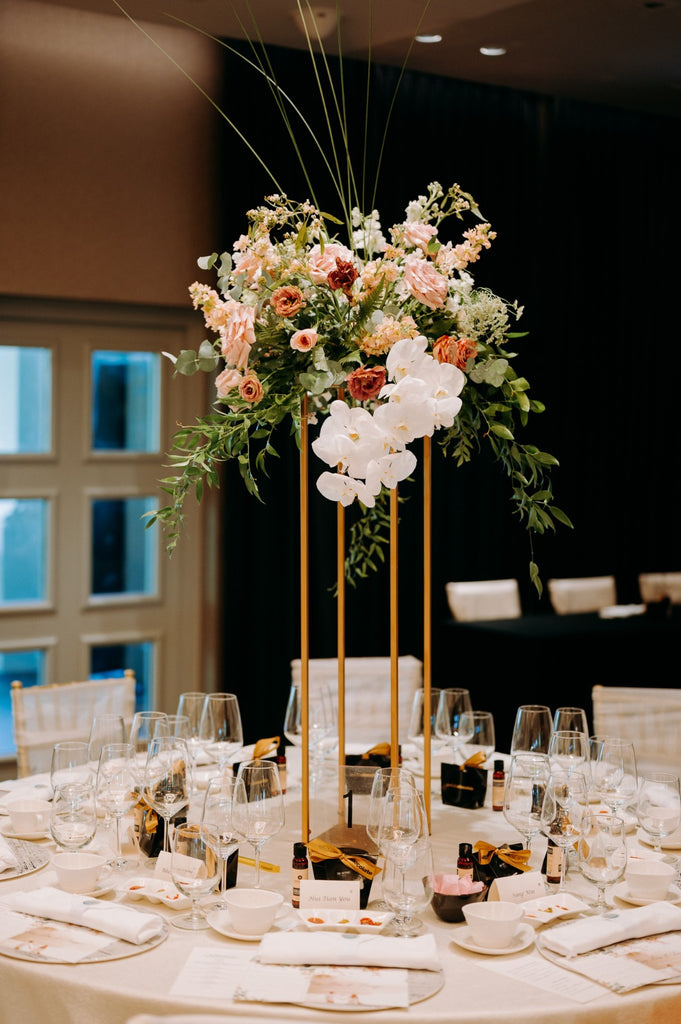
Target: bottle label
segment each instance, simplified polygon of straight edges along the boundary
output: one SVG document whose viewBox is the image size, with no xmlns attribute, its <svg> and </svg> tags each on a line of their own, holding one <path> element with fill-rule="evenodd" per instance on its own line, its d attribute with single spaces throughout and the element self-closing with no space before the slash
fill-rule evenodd
<svg viewBox="0 0 681 1024">
<path fill-rule="evenodd" d="M 547 849 L 546 866 L 546 876 L 547 882 L 554 883 L 559 883 L 561 878 L 561 870 L 563 854 L 562 848 L 555 844 L 550 843 Z"/>
<path fill-rule="evenodd" d="M 457 876 L 460 878 L 467 877 L 473 880 L 473 867 L 471 864 L 470 867 L 466 866 L 457 866 Z"/>
</svg>

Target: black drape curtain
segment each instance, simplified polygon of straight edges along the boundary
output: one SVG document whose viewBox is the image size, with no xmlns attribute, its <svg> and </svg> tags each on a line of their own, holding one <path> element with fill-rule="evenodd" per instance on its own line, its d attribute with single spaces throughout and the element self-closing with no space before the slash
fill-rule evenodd
<svg viewBox="0 0 681 1024">
<path fill-rule="evenodd" d="M 435 179 L 446 186 L 455 181 L 474 195 L 498 238 L 472 269 L 477 283 L 525 306 L 516 367 L 530 379 L 533 396 L 546 402 L 546 413 L 532 418 L 523 439 L 557 455 L 561 467 L 552 474 L 556 500 L 576 526 L 533 541 L 542 577 L 616 573 L 620 602 L 635 601 L 637 572 L 681 569 L 676 355 L 678 350 L 676 241 L 679 233 L 679 121 L 407 71 L 400 86 L 384 151 L 376 203 L 385 231 L 404 216 L 405 206 Z M 282 430 L 268 478 L 261 478 L 262 504 L 247 494 L 233 465 L 224 472 L 224 689 L 239 694 L 247 738 L 281 733 L 292 659 L 299 656 L 299 456 L 291 435 Z M 457 469 L 433 444 L 433 686 L 470 684 L 477 706 L 491 705 L 486 688 L 504 684 L 505 665 L 487 663 L 483 649 L 475 660 L 477 678 L 462 677 L 444 624 L 448 616 L 444 587 L 447 580 L 518 577 L 525 612 L 549 612 L 548 597 L 538 598 L 528 579 L 528 534 L 512 515 L 507 480 L 484 451 L 469 465 Z M 223 106 L 274 173 L 281 190 L 300 200 L 310 194 L 265 83 L 233 53 L 225 52 Z M 323 465 L 311 455 L 311 657 L 332 657 L 336 651 L 335 560 L 335 507 L 317 495 L 314 482 Z M 422 459 L 412 484 L 401 487 L 400 566 L 400 652 L 422 657 Z M 223 210 L 215 247 L 227 250 L 246 228 L 245 212 L 277 189 L 245 146 L 226 127 L 222 171 Z M 388 568 L 347 593 L 347 655 L 389 654 Z M 329 151 L 309 59 L 304 53 L 270 50 L 276 78 L 309 118 Z M 376 160 L 399 72 L 391 67 L 371 69 L 366 204 L 371 202 Z M 361 168 L 367 74 L 364 63 L 345 61 L 343 71 L 357 168 Z M 299 125 L 296 132 L 321 208 L 340 216 L 339 205 L 312 143 Z M 462 225 L 453 219 L 444 230 L 457 238 Z"/>
</svg>

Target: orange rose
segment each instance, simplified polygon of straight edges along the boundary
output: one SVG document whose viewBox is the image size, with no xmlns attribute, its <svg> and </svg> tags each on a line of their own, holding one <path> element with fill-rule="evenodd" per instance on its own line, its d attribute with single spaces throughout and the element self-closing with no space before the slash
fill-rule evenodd
<svg viewBox="0 0 681 1024">
<path fill-rule="evenodd" d="M 253 372 L 243 378 L 239 386 L 239 393 L 242 399 L 252 404 L 258 403 L 263 398 L 263 388 L 259 379 Z"/>
<path fill-rule="evenodd" d="M 386 381 L 386 371 L 384 367 L 362 367 L 352 372 L 348 377 L 346 383 L 350 396 L 357 401 L 369 401 L 377 396 Z"/>
<path fill-rule="evenodd" d="M 433 346 L 432 351 L 433 357 L 440 363 L 448 363 L 455 364 L 458 355 L 456 340 L 445 334 L 439 337 Z"/>
<path fill-rule="evenodd" d="M 302 292 L 299 288 L 292 286 L 283 286 L 276 289 L 273 293 L 271 299 L 271 304 L 274 311 L 278 316 L 287 317 L 292 317 L 306 305 Z"/>
</svg>

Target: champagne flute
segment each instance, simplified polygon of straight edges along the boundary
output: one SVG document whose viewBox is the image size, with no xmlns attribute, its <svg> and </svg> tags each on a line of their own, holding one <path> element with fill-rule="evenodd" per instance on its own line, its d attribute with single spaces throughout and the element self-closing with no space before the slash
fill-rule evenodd
<svg viewBox="0 0 681 1024">
<path fill-rule="evenodd" d="M 532 841 L 541 830 L 541 813 L 546 786 L 549 780 L 550 766 L 547 754 L 517 754 L 512 757 L 505 784 L 503 812 L 507 822 L 520 832 L 524 840 L 525 848 L 530 849 Z"/>
<path fill-rule="evenodd" d="M 624 876 L 627 862 L 627 852 L 624 822 L 621 818 L 610 813 L 586 815 L 581 827 L 581 835 L 577 845 L 579 863 L 584 877 L 597 886 L 598 894 L 596 902 L 591 905 L 604 913 L 608 909 L 605 893 L 608 886 L 618 881 Z"/>
<path fill-rule="evenodd" d="M 396 913 L 391 926 L 400 936 L 409 937 L 419 934 L 423 926 L 423 921 L 414 914 L 427 908 L 432 898 L 434 883 L 434 869 L 431 843 L 427 836 L 423 836 L 410 847 L 409 859 L 406 864 L 402 858 L 396 860 L 389 853 L 386 859 L 383 877 L 383 892 L 387 906 Z"/>
<path fill-rule="evenodd" d="M 283 829 L 285 818 L 283 796 L 276 763 L 262 759 L 256 759 L 240 763 L 233 797 L 232 810 L 232 822 L 239 836 L 246 840 L 254 848 L 255 870 L 254 888 L 260 888 L 260 859 L 262 846 Z"/>
<path fill-rule="evenodd" d="M 550 740 L 553 729 L 551 712 L 547 705 L 520 705 L 517 710 L 511 742 L 510 755 L 521 753 L 542 754 L 548 754 Z"/>
<path fill-rule="evenodd" d="M 681 823 L 681 795 L 678 777 L 672 773 L 657 771 L 650 771 L 641 776 L 638 793 L 638 823 L 651 839 L 654 851 L 666 862 L 676 864 L 676 859 L 662 856 L 662 840 L 676 831 Z"/>
<path fill-rule="evenodd" d="M 191 910 L 187 914 L 173 917 L 172 922 L 178 928 L 195 931 L 209 929 L 209 924 L 200 906 L 200 899 L 213 891 L 220 881 L 219 859 L 209 830 L 196 823 L 178 824 L 173 838 L 170 868 L 172 880 L 179 891 L 191 899 Z"/>
<path fill-rule="evenodd" d="M 134 808 L 139 799 L 141 786 L 134 746 L 128 743 L 104 744 L 100 756 L 96 786 L 96 798 L 98 805 L 115 818 L 116 824 L 116 849 L 113 867 L 121 871 L 128 865 L 123 857 L 120 830 L 122 817 Z"/>
<path fill-rule="evenodd" d="M 621 738 L 605 736 L 601 746 L 595 768 L 595 785 L 601 799 L 610 809 L 613 814 L 618 814 L 634 801 L 637 791 L 637 771 L 634 744 Z"/>
<path fill-rule="evenodd" d="M 138 764 L 145 766 L 147 759 L 151 740 L 157 736 L 168 735 L 167 718 L 166 713 L 155 711 L 141 711 L 135 713 L 132 721 L 129 742 L 135 747 Z"/>
<path fill-rule="evenodd" d="M 57 786 L 70 782 L 92 782 L 93 778 L 89 763 L 89 744 L 84 741 L 61 741 L 54 745 L 51 758 L 50 777 L 52 792 Z"/>
<path fill-rule="evenodd" d="M 227 868 L 228 858 L 237 848 L 239 838 L 232 821 L 232 808 L 234 791 L 236 780 L 234 776 L 225 772 L 219 776 L 209 780 L 205 795 L 201 821 L 204 831 L 208 834 L 219 859 L 221 868 L 221 893 L 227 890 Z M 214 905 L 214 909 L 227 909 L 220 899 Z"/>
<path fill-rule="evenodd" d="M 545 835 L 556 843 L 562 850 L 560 881 L 558 892 L 565 892 L 566 864 L 569 850 L 574 847 L 581 833 L 582 820 L 588 814 L 588 787 L 584 776 L 573 772 L 553 768 L 546 785 L 540 815 L 541 829 Z"/>
<path fill-rule="evenodd" d="M 206 753 L 222 768 L 229 762 L 231 757 L 243 747 L 243 731 L 237 695 L 230 693 L 207 694 L 202 714 L 199 729 L 199 736 Z"/>
<path fill-rule="evenodd" d="M 464 741 L 463 754 L 465 761 L 477 753 L 484 753 L 485 761 L 481 763 L 480 767 L 484 767 L 489 760 L 495 749 L 495 731 L 493 715 L 487 711 L 473 711 L 463 713 L 460 720 L 460 735 L 470 737 Z"/>
<path fill-rule="evenodd" d="M 191 779 L 189 755 L 186 742 L 180 738 L 163 735 L 151 739 L 144 775 L 144 784 L 143 795 L 145 800 L 164 820 L 164 852 L 170 852 L 169 834 L 171 818 L 190 803 Z"/>
<path fill-rule="evenodd" d="M 55 842 L 64 850 L 75 851 L 88 845 L 94 838 L 97 824 L 95 790 L 91 783 L 77 782 L 69 782 L 55 787 L 52 799 L 50 818 L 50 832 Z"/>
</svg>

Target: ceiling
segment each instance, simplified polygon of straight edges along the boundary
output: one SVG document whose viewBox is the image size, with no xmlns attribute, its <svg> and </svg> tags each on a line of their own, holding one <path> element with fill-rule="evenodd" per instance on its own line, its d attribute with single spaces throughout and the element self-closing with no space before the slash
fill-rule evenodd
<svg viewBox="0 0 681 1024">
<path fill-rule="evenodd" d="M 328 53 L 336 52 L 335 18 L 339 9 L 344 54 L 349 57 L 366 57 L 368 38 L 373 37 L 372 58 L 375 62 L 401 66 L 415 32 L 441 34 L 443 42 L 433 45 L 414 43 L 408 63 L 409 68 L 462 79 L 664 115 L 681 116 L 681 0 L 474 0 L 348 0 L 310 0 L 313 9 L 322 9 L 319 22 L 332 30 L 324 45 Z M 245 0 L 119 0 L 122 7 L 138 21 L 171 23 L 172 16 L 217 36 L 244 37 L 232 7 L 238 8 L 245 23 L 251 26 Z M 306 9 L 308 0 L 250 0 L 250 6 L 265 42 L 301 49 L 307 46 L 298 13 L 298 1 Z M 63 6 L 120 15 L 113 0 L 48 0 Z M 504 56 L 482 56 L 480 46 L 505 46 Z"/>
</svg>

